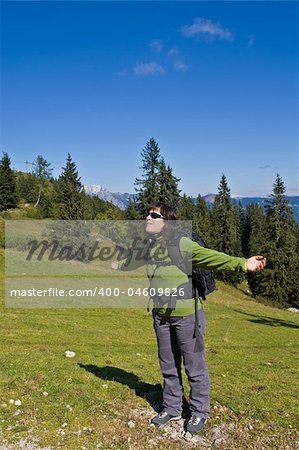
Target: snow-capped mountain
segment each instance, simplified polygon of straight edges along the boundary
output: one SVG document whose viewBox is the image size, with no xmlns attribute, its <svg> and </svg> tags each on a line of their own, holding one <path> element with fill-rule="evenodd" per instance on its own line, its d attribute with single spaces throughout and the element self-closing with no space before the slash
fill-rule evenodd
<svg viewBox="0 0 299 450">
<path fill-rule="evenodd" d="M 109 191 L 105 188 L 99 185 L 86 185 L 85 188 L 86 193 L 90 195 L 94 195 L 106 201 L 108 201 L 119 207 L 120 209 L 124 209 L 128 206 L 130 198 L 133 199 L 135 194 L 117 192 L 113 193 Z M 233 196 L 233 201 L 238 202 L 240 201 L 243 207 L 245 207 L 249 204 L 258 204 L 262 206 L 266 205 L 266 201 L 270 199 L 270 196 L 266 197 L 245 197 Z M 299 196 L 287 196 L 289 204 L 293 209 L 295 218 L 299 223 Z M 214 204 L 215 194 L 209 193 L 211 194 L 204 195 L 203 198 L 208 205 Z M 194 197 L 194 201 L 196 200 Z"/>
<path fill-rule="evenodd" d="M 117 193 L 113 193 L 109 191 L 105 188 L 100 185 L 85 185 L 84 188 L 85 188 L 85 192 L 90 195 L 97 196 L 103 200 L 108 201 L 119 207 L 121 209 L 126 209 L 129 203 L 129 199 L 134 197 L 134 194 L 115 192 Z"/>
</svg>

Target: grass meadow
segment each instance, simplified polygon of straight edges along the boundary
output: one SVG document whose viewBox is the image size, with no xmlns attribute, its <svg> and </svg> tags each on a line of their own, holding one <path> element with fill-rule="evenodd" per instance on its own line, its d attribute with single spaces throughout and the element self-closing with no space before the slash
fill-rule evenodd
<svg viewBox="0 0 299 450">
<path fill-rule="evenodd" d="M 29 448 L 45 448 L 75 450 L 82 449 L 145 449 L 149 448 L 170 449 L 201 448 L 241 449 L 295 449 L 295 433 L 298 414 L 296 399 L 298 390 L 297 351 L 299 321 L 296 314 L 254 302 L 245 292 L 219 283 L 219 290 L 211 295 L 204 305 L 207 318 L 206 351 L 212 386 L 212 406 L 211 415 L 200 441 L 188 442 L 171 427 L 165 430 L 150 428 L 149 420 L 161 402 L 161 378 L 151 317 L 145 308 L 129 309 L 8 309 L 4 303 L 4 255 L 2 250 L 0 256 L 1 277 L 0 282 L 0 445 L 0 449 L 21 448 L 25 441 Z M 65 356 L 65 350 L 75 351 L 73 359 Z M 188 387 L 184 376 L 187 397 Z"/>
</svg>

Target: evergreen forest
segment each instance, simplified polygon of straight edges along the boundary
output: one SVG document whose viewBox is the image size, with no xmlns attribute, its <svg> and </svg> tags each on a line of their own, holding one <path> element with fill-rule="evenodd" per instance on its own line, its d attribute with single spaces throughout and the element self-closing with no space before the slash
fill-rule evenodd
<svg viewBox="0 0 299 450">
<path fill-rule="evenodd" d="M 219 181 L 218 190 L 212 207 L 208 206 L 199 194 L 196 200 L 182 193 L 179 187 L 180 179 L 175 176 L 171 167 L 167 164 L 155 139 L 151 137 L 141 152 L 141 172 L 134 181 L 135 193 L 125 212 L 111 203 L 86 193 L 75 162 L 69 153 L 58 179 L 53 177 L 51 163 L 41 155 L 37 156 L 32 165 L 32 170 L 27 172 L 12 170 L 10 156 L 4 152 L 0 162 L 0 216 L 4 219 L 17 218 L 75 220 L 142 220 L 146 215 L 149 205 L 155 202 L 166 203 L 175 209 L 179 220 L 191 220 L 193 231 L 201 235 L 209 247 L 232 255 L 247 257 L 258 254 L 267 257 L 267 265 L 264 271 L 255 274 L 233 273 L 217 273 L 217 278 L 236 287 L 246 283 L 248 294 L 279 307 L 299 307 L 299 228 L 285 195 L 286 187 L 279 173 L 273 181 L 272 193 L 264 207 L 254 204 L 250 204 L 244 207 L 232 199 L 228 181 L 224 173 Z M 5 244 L 2 236 L 0 243 Z M 21 214 L 16 216 L 13 212 Z"/>
</svg>

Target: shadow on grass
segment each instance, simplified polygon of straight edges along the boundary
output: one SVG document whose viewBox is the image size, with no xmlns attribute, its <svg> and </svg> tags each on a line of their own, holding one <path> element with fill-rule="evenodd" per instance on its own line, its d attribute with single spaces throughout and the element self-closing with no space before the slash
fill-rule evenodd
<svg viewBox="0 0 299 450">
<path fill-rule="evenodd" d="M 264 316 L 260 316 L 249 313 L 243 311 L 238 309 L 234 309 L 234 311 L 242 314 L 248 316 L 253 317 L 250 319 L 248 319 L 248 321 L 259 324 L 264 325 L 266 325 L 276 327 L 285 327 L 290 328 L 299 329 L 298 325 L 292 322 L 287 321 L 280 319 Z"/>
<path fill-rule="evenodd" d="M 79 363 L 78 366 L 94 375 L 98 378 L 107 381 L 114 381 L 126 386 L 135 391 L 136 395 L 145 399 L 146 399 L 151 406 L 156 412 L 160 412 L 162 409 L 162 387 L 160 383 L 155 385 L 143 382 L 138 376 L 131 372 L 128 372 L 120 368 L 109 366 L 100 367 L 93 365 L 86 365 Z"/>
</svg>

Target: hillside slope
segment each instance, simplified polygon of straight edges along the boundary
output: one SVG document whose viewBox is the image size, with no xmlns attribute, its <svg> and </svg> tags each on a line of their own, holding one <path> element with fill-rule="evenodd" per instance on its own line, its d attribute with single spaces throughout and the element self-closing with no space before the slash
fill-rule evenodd
<svg viewBox="0 0 299 450">
<path fill-rule="evenodd" d="M 295 365 L 296 337 L 299 321 L 295 314 L 258 304 L 239 290 L 219 283 L 219 290 L 211 295 L 205 305 L 208 324 L 206 340 L 208 361 L 212 384 L 212 410 L 210 419 L 204 433 L 187 443 L 182 434 L 182 423 L 174 423 L 163 431 L 150 428 L 148 422 L 161 400 L 161 377 L 158 365 L 156 344 L 150 316 L 145 309 L 133 310 L 94 309 L 28 310 L 6 309 L 3 304 L 3 274 L 1 278 L 0 373 L 0 448 L 17 449 L 23 439 L 32 444 L 32 449 L 48 446 L 70 450 L 105 448 L 138 449 L 149 448 L 174 449 L 191 448 L 195 445 L 210 448 L 217 444 L 217 448 L 229 449 L 294 448 L 296 377 Z M 66 349 L 76 352 L 75 358 L 65 358 Z M 1 254 L 2 275 L 3 271 L 3 254 Z M 15 447 L 7 444 L 15 442 Z"/>
</svg>

